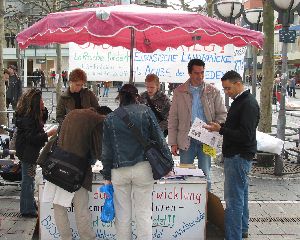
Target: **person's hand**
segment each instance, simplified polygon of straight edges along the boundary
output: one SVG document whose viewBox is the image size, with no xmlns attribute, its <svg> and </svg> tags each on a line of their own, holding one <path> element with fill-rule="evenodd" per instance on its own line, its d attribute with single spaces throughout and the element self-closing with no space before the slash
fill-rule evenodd
<svg viewBox="0 0 300 240">
<path fill-rule="evenodd" d="M 217 123 L 212 122 L 208 123 L 209 124 L 203 126 L 203 128 L 208 129 L 206 130 L 212 131 L 219 132 L 221 128 L 221 126 Z"/>
<path fill-rule="evenodd" d="M 178 156 L 179 155 L 178 152 L 178 145 L 172 145 L 171 147 L 171 151 L 174 156 Z"/>
<path fill-rule="evenodd" d="M 56 134 L 57 134 L 57 129 L 55 128 L 53 128 L 48 131 L 47 132 L 47 136 L 50 137 Z"/>
<path fill-rule="evenodd" d="M 113 183 L 109 180 L 105 180 L 104 183 L 104 185 L 109 185 Z"/>
</svg>

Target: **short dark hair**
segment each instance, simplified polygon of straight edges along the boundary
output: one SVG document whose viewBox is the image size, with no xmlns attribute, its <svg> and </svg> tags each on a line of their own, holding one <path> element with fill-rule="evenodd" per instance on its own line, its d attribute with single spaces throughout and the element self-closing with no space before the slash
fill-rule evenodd
<svg viewBox="0 0 300 240">
<path fill-rule="evenodd" d="M 130 84 L 124 84 L 121 88 L 119 92 L 120 107 L 121 106 L 125 106 L 127 105 L 136 103 L 136 97 L 138 97 L 138 90 L 134 85 Z"/>
<path fill-rule="evenodd" d="M 242 78 L 240 74 L 233 70 L 229 70 L 231 71 L 226 72 L 221 79 L 221 81 L 225 81 L 227 80 L 231 82 L 242 82 Z"/>
<path fill-rule="evenodd" d="M 107 115 L 112 112 L 112 109 L 107 106 L 101 106 L 96 108 L 97 113 L 101 114 L 102 115 Z"/>
<path fill-rule="evenodd" d="M 5 68 L 3 73 L 6 74 L 10 75 L 10 72 L 6 69 Z"/>
<path fill-rule="evenodd" d="M 16 71 L 17 69 L 18 68 L 14 65 L 10 65 L 6 68 L 9 69 L 10 68 Z"/>
<path fill-rule="evenodd" d="M 198 66 L 202 66 L 205 67 L 205 64 L 203 60 L 199 59 L 193 59 L 189 61 L 188 66 L 188 73 L 192 73 L 192 69 L 194 65 Z"/>
</svg>

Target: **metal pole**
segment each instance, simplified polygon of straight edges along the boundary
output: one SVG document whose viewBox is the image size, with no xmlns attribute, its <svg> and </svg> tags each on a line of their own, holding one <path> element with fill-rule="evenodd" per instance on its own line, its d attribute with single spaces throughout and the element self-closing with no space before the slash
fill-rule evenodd
<svg viewBox="0 0 300 240">
<path fill-rule="evenodd" d="M 133 84 L 133 52 L 135 45 L 134 47 L 135 33 L 133 28 L 130 28 L 131 32 L 131 40 L 130 55 L 130 73 L 129 84 Z"/>
<path fill-rule="evenodd" d="M 256 99 L 256 93 L 257 77 L 257 48 L 254 46 L 252 46 L 253 63 L 252 81 L 252 94 Z"/>
<path fill-rule="evenodd" d="M 284 141 L 285 141 L 285 136 L 286 116 L 285 100 L 286 92 L 286 87 L 287 83 L 288 75 L 287 55 L 288 43 L 284 42 L 282 42 L 282 66 L 281 87 L 281 92 L 280 97 L 281 95 L 280 103 L 280 107 L 278 115 L 277 126 L 277 137 Z M 275 175 L 280 176 L 283 174 L 283 152 L 281 155 L 275 158 L 275 162 L 274 173 Z"/>
</svg>

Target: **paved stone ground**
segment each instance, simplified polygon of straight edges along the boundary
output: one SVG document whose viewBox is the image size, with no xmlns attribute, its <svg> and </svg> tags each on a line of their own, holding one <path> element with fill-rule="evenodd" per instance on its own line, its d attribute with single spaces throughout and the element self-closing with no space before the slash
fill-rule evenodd
<svg viewBox="0 0 300 240">
<path fill-rule="evenodd" d="M 250 180 L 250 189 L 249 202 L 250 208 L 250 219 L 249 240 L 287 239 L 291 240 L 300 239 L 300 174 L 296 173 L 279 177 L 272 175 L 270 171 L 263 174 L 259 171 L 252 173 Z M 20 187 L 16 185 L 14 186 L 0 186 L 0 239 L 9 239 L 13 240 L 24 239 L 38 239 L 38 234 L 33 235 L 37 220 L 33 219 L 24 219 L 19 216 L 19 201 Z M 212 167 L 212 192 L 219 197 L 224 205 L 223 190 L 223 184 L 224 178 L 222 164 L 216 162 Z M 115 101 L 116 93 L 116 89 L 112 88 L 108 98 L 99 97 L 100 104 L 109 106 L 114 110 L 119 105 Z M 51 92 L 43 92 L 44 101 L 49 110 L 53 110 L 50 116 L 55 117 L 55 108 L 56 104 L 55 95 Z M 222 233 L 217 228 L 212 225 L 208 224 L 207 229 L 207 239 L 212 240 L 223 239 Z M 299 118 L 291 116 L 287 116 L 287 125 L 292 127 L 299 126 Z M 277 114 L 273 113 L 273 124 L 277 122 Z M 293 99 L 293 100 L 300 104 L 300 99 Z M 300 92 L 298 89 L 296 96 L 300 96 Z M 145 89 L 139 88 L 140 92 Z"/>
</svg>

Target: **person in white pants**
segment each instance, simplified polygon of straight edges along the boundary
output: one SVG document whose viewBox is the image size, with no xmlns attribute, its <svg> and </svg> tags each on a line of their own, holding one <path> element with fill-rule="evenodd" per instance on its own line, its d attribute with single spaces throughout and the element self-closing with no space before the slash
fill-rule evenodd
<svg viewBox="0 0 300 240">
<path fill-rule="evenodd" d="M 114 192 L 115 222 L 116 233 L 118 240 L 132 240 L 132 223 L 135 222 L 137 231 L 137 240 L 152 240 L 152 194 L 154 181 L 151 167 L 149 162 L 145 159 L 143 147 L 120 117 L 114 111 L 106 117 L 103 127 L 103 135 L 101 160 L 103 165 L 102 175 L 106 181 L 105 184 L 113 184 Z M 158 143 L 163 148 L 168 149 L 165 139 L 154 114 L 150 108 L 137 102 L 138 92 L 135 86 L 126 83 L 119 91 L 120 106 L 128 113 L 130 121 L 140 130 L 142 136 L 146 139 L 150 138 Z"/>
</svg>

